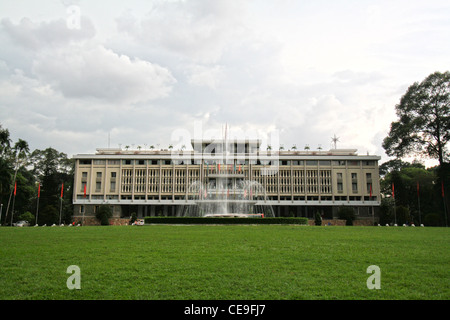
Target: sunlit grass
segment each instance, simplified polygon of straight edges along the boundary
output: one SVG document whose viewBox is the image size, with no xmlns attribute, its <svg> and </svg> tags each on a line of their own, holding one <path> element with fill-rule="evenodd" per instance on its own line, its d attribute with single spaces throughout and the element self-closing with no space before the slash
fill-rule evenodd
<svg viewBox="0 0 450 320">
<path fill-rule="evenodd" d="M 182 226 L 152 225 L 143 226 L 0 228 L 0 299 L 149 299 L 153 300 L 220 299 L 276 299 L 450 299 L 450 232 L 448 228 L 275 226 L 271 225 L 247 226 Z M 81 290 L 69 290 L 66 285 L 67 269 L 71 265 L 78 265 L 81 271 Z M 381 270 L 381 290 L 368 290 L 366 268 L 371 265 L 378 265 Z"/>
</svg>

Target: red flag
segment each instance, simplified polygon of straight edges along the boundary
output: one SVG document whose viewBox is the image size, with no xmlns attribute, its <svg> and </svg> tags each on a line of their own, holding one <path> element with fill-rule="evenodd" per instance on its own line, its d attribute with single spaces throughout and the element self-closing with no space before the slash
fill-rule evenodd
<svg viewBox="0 0 450 320">
<path fill-rule="evenodd" d="M 418 198 L 420 194 L 419 192 L 420 188 L 419 186 L 419 182 L 417 182 L 417 194 Z"/>
<path fill-rule="evenodd" d="M 15 182 L 14 191 L 14 196 L 16 196 L 17 186 L 17 182 Z"/>
<path fill-rule="evenodd" d="M 40 198 L 40 190 L 41 186 L 39 182 L 38 191 L 38 198 Z"/>
<path fill-rule="evenodd" d="M 64 185 L 62 182 L 61 193 L 61 198 L 63 198 L 63 195 Z"/>
<path fill-rule="evenodd" d="M 394 183 L 392 183 L 392 197 L 395 198 L 394 185 Z"/>
<path fill-rule="evenodd" d="M 442 195 L 443 199 L 445 196 L 444 189 L 444 185 L 442 180 L 441 183 Z"/>
<path fill-rule="evenodd" d="M 86 196 L 86 183 L 84 186 L 84 199 Z"/>
</svg>

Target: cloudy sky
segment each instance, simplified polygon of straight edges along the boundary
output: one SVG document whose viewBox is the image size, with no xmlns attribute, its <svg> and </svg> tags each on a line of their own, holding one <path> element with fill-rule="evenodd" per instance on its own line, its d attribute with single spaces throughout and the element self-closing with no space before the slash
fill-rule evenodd
<svg viewBox="0 0 450 320">
<path fill-rule="evenodd" d="M 13 142 L 20 138 L 28 142 L 31 150 L 52 147 L 69 155 L 94 152 L 97 147 L 166 147 L 180 142 L 179 133 L 186 139 L 220 135 L 226 123 L 231 135 L 267 139 L 278 134 L 280 142 L 287 150 L 295 144 L 300 151 L 307 144 L 312 149 L 331 149 L 331 137 L 336 134 L 339 148 L 356 148 L 360 154 L 377 154 L 386 159 L 381 144 L 388 132 L 390 123 L 396 119 L 394 107 L 410 85 L 436 71 L 444 72 L 450 68 L 450 1 L 332 0 L 197 0 L 113 1 L 53 0 L 35 1 L 0 1 L 0 124 L 10 130 Z"/>
</svg>

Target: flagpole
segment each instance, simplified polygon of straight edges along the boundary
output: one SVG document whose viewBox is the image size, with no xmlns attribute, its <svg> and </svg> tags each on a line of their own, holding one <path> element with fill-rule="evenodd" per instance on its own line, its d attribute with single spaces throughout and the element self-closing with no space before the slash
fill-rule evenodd
<svg viewBox="0 0 450 320">
<path fill-rule="evenodd" d="M 18 164 L 18 150 L 16 154 L 15 165 L 15 169 L 13 181 L 16 183 L 16 179 L 18 170 L 19 169 Z M 12 189 L 10 193 L 10 195 L 8 201 L 5 217 L 5 225 L 7 225 L 7 215 L 9 210 L 10 204 L 11 199 L 13 192 L 15 189 Z"/>
<path fill-rule="evenodd" d="M 36 221 L 35 223 L 37 226 L 38 222 L 38 216 L 39 208 L 40 192 L 40 184 L 39 182 L 38 191 L 37 203 L 36 214 Z"/>
<path fill-rule="evenodd" d="M 420 202 L 420 195 L 419 182 L 417 182 L 417 188 L 418 202 L 419 218 L 419 225 L 421 225 L 421 217 Z"/>
<path fill-rule="evenodd" d="M 61 220 L 62 206 L 62 197 L 60 200 L 60 210 L 59 221 L 59 225 L 61 225 Z"/>
<path fill-rule="evenodd" d="M 447 213 L 445 197 L 444 185 L 443 180 L 441 180 L 442 196 L 444 208 L 444 215 L 446 227 L 448 227 L 447 217 Z"/>
<path fill-rule="evenodd" d="M 62 182 L 61 190 L 60 205 L 59 223 L 60 226 L 61 224 L 61 219 L 62 207 L 63 195 L 63 191 L 64 185 Z"/>
<path fill-rule="evenodd" d="M 396 219 L 396 208 L 395 193 L 394 188 L 395 190 L 394 184 L 393 182 L 392 187 L 392 195 L 394 199 L 394 222 L 395 226 L 397 224 Z"/>
<path fill-rule="evenodd" d="M 13 220 L 14 210 L 15 202 L 16 194 L 17 186 L 17 182 L 15 182 L 14 193 L 12 208 L 11 215 L 11 225 L 12 227 Z"/>
<path fill-rule="evenodd" d="M 39 196 L 37 199 L 37 203 L 36 216 L 36 221 L 35 223 L 37 226 L 38 222 L 38 218 L 39 204 Z"/>
</svg>

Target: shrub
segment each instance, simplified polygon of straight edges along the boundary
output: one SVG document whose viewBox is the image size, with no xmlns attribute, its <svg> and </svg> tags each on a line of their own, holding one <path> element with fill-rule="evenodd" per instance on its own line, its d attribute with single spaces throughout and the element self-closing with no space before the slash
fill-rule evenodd
<svg viewBox="0 0 450 320">
<path fill-rule="evenodd" d="M 347 220 L 346 221 L 346 225 L 353 225 L 353 221 L 355 218 L 355 214 L 353 208 L 349 207 L 340 207 L 338 211 L 338 215 L 339 219 Z"/>
<path fill-rule="evenodd" d="M 317 226 L 321 226 L 322 224 L 322 218 L 319 212 L 316 212 L 314 216 L 315 220 L 315 225 Z"/>
<path fill-rule="evenodd" d="M 96 214 L 96 218 L 100 221 L 101 225 L 109 225 L 109 220 L 112 216 L 112 212 L 110 206 L 106 205 L 101 205 L 97 211 Z"/>
<path fill-rule="evenodd" d="M 424 218 L 424 222 L 423 222 L 425 226 L 440 226 L 441 224 L 441 217 L 436 213 L 427 213 Z"/>
<path fill-rule="evenodd" d="M 18 219 L 20 222 L 21 220 L 26 221 L 31 224 L 35 222 L 35 217 L 31 212 L 27 211 L 26 212 L 19 216 Z"/>
<path fill-rule="evenodd" d="M 410 223 L 411 219 L 410 212 L 408 208 L 404 206 L 397 206 L 396 209 L 396 214 L 397 224 L 401 225 Z"/>
<path fill-rule="evenodd" d="M 157 223 L 166 224 L 285 224 L 308 225 L 308 219 L 303 217 L 291 218 L 233 218 L 211 217 L 145 217 L 145 223 L 150 224 L 159 224 Z"/>
</svg>

